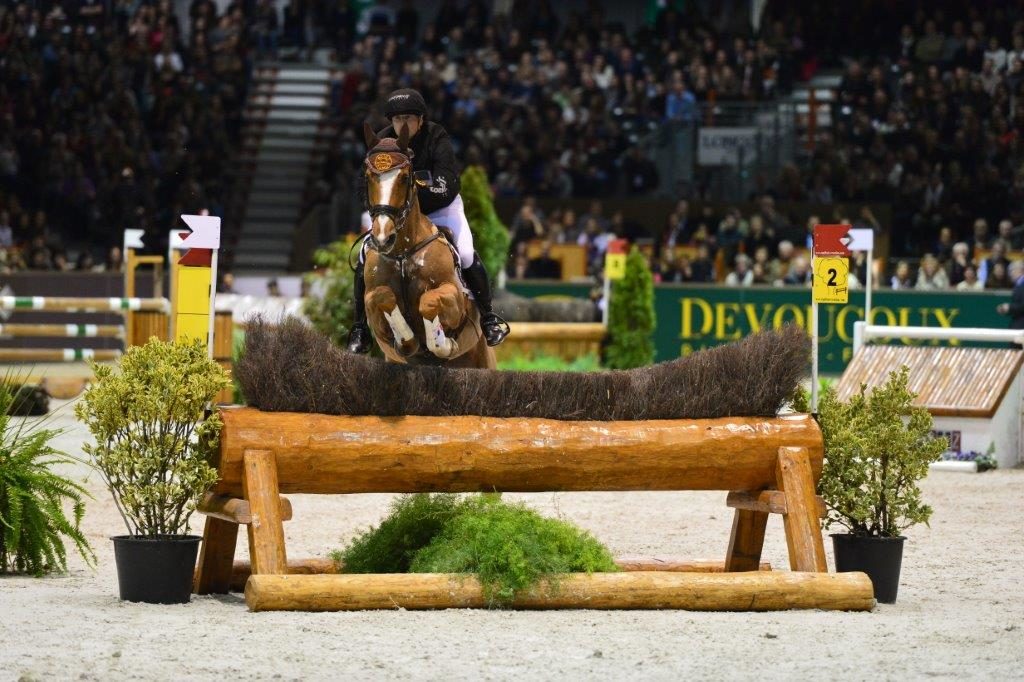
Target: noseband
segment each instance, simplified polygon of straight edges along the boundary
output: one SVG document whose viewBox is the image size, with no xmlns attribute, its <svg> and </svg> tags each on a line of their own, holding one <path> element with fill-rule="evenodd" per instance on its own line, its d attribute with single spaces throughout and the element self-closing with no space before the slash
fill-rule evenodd
<svg viewBox="0 0 1024 682">
<path fill-rule="evenodd" d="M 411 149 L 406 152 L 400 152 L 388 147 L 377 147 L 369 151 L 364 161 L 367 170 L 377 175 L 381 175 L 386 172 L 411 166 L 413 154 Z M 411 206 L 415 190 L 413 172 L 407 173 L 408 179 L 406 190 L 406 197 L 402 206 L 398 207 L 387 204 L 369 204 L 368 191 L 366 196 L 367 204 L 366 208 L 372 219 L 382 215 L 390 217 L 396 226 L 396 233 L 404 228 Z M 370 241 L 376 245 L 376 239 L 371 234 Z"/>
</svg>

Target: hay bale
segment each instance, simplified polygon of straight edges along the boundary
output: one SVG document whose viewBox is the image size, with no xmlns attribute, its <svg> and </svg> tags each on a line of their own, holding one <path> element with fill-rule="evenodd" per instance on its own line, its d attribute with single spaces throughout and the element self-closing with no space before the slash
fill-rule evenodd
<svg viewBox="0 0 1024 682">
<path fill-rule="evenodd" d="M 521 372 L 400 365 L 344 351 L 296 318 L 287 318 L 275 326 L 256 316 L 248 326 L 245 351 L 234 372 L 250 405 L 265 411 L 309 412 L 338 415 L 421 416 L 475 415 L 493 417 L 534 417 L 570 420 L 623 420 L 774 416 L 794 391 L 809 366 L 810 338 L 800 327 L 791 324 L 779 331 L 766 330 L 734 342 L 667 362 L 637 369 L 583 373 L 561 372 Z"/>
</svg>

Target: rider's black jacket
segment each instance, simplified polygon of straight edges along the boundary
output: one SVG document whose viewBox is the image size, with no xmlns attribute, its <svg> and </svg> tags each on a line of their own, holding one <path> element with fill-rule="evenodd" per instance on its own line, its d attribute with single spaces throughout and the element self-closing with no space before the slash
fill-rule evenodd
<svg viewBox="0 0 1024 682">
<path fill-rule="evenodd" d="M 421 213 L 430 214 L 451 204 L 459 193 L 461 188 L 457 164 L 454 151 L 448 134 L 442 126 L 433 122 L 425 121 L 422 127 L 409 143 L 413 153 L 413 171 L 428 170 L 432 174 L 433 186 L 417 188 Z M 365 202 L 366 190 L 365 177 L 361 172 L 357 179 L 359 195 Z M 397 134 L 392 125 L 377 133 L 378 138 L 397 138 Z"/>
</svg>

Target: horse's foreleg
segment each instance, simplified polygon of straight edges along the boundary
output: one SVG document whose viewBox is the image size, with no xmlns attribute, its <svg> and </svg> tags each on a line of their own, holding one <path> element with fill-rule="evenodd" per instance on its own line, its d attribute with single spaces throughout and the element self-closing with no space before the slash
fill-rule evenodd
<svg viewBox="0 0 1024 682">
<path fill-rule="evenodd" d="M 458 354 L 459 348 L 455 340 L 447 336 L 445 330 L 458 327 L 465 313 L 464 308 L 460 303 L 461 294 L 453 283 L 446 283 L 422 294 L 419 304 L 419 312 L 423 319 L 427 348 L 438 358 L 450 358 Z"/>
<path fill-rule="evenodd" d="M 391 288 L 384 286 L 379 286 L 367 292 L 365 299 L 368 320 L 376 338 L 389 341 L 400 354 L 407 356 L 412 354 L 416 351 L 417 345 L 413 332 L 397 305 L 397 300 Z"/>
</svg>

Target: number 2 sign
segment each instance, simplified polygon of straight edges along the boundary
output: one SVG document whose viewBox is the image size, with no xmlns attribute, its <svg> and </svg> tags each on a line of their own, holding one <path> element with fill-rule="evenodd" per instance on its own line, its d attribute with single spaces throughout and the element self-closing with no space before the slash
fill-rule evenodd
<svg viewBox="0 0 1024 682">
<path fill-rule="evenodd" d="M 848 259 L 844 257 L 819 257 L 814 258 L 814 267 L 812 287 L 812 301 L 819 303 L 848 303 L 848 276 L 849 272 Z"/>
</svg>

